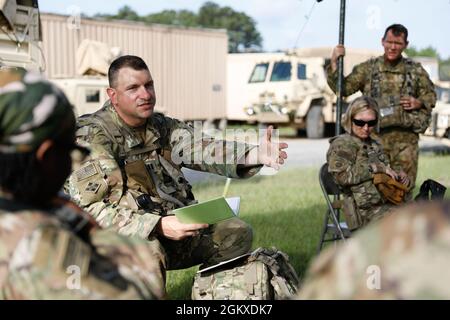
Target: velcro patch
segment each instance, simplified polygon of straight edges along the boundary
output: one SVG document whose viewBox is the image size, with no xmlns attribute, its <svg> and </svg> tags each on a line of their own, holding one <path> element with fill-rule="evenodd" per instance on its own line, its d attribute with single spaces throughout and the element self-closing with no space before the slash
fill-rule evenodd
<svg viewBox="0 0 450 320">
<path fill-rule="evenodd" d="M 98 189 L 99 191 L 100 185 L 101 184 L 94 182 L 89 182 L 86 187 L 85 190 L 87 192 L 97 193 Z"/>
<path fill-rule="evenodd" d="M 394 108 L 392 107 L 388 107 L 386 108 L 380 108 L 380 113 L 381 117 L 383 117 L 391 115 L 394 113 Z"/>
<path fill-rule="evenodd" d="M 81 168 L 74 173 L 76 177 L 78 182 L 93 176 L 97 174 L 98 172 L 98 171 L 95 165 L 93 163 Z"/>
<path fill-rule="evenodd" d="M 346 151 L 342 150 L 337 150 L 336 153 L 337 156 L 344 159 L 348 160 L 352 160 L 354 156 L 354 155 Z"/>
</svg>

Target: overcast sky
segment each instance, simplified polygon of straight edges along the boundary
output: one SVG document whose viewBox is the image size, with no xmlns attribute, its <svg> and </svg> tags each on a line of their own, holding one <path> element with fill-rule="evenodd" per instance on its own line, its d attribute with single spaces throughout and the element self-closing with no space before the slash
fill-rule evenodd
<svg viewBox="0 0 450 320">
<path fill-rule="evenodd" d="M 375 49 L 381 49 L 381 38 L 386 27 L 393 23 L 403 23 L 409 30 L 409 39 L 410 45 L 420 48 L 431 46 L 437 49 L 442 58 L 450 58 L 450 0 L 347 0 L 345 45 L 349 47 Z M 332 46 L 336 44 L 338 40 L 339 10 L 340 0 L 324 0 L 318 4 L 315 0 L 221 0 L 214 2 L 222 6 L 229 6 L 238 11 L 243 11 L 254 19 L 263 38 L 263 46 L 265 51 L 272 51 L 291 48 L 295 45 L 301 29 L 303 30 L 297 43 L 297 47 L 309 47 Z M 166 9 L 197 11 L 206 0 L 152 0 L 148 1 L 140 0 L 70 0 L 66 1 L 50 0 L 39 0 L 41 11 L 64 14 L 69 14 L 78 8 L 83 13 L 90 15 L 98 13 L 116 13 L 123 5 L 128 5 L 141 15 L 159 12 Z M 312 14 L 308 15 L 313 7 Z"/>
</svg>

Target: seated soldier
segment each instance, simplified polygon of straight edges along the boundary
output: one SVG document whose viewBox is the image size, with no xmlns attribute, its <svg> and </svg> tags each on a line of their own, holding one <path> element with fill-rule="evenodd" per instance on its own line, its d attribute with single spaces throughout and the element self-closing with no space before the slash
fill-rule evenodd
<svg viewBox="0 0 450 320">
<path fill-rule="evenodd" d="M 71 170 L 71 153 L 76 152 L 81 155 L 88 151 L 75 145 L 75 117 L 71 106 L 62 92 L 36 74 L 13 68 L 0 70 L 0 299 L 151 299 L 164 297 L 163 285 L 158 276 L 159 268 L 154 257 L 155 251 L 148 243 L 137 238 L 129 238 L 118 235 L 115 231 L 102 230 L 89 215 L 83 212 L 75 205 L 57 195 Z"/>
<path fill-rule="evenodd" d="M 327 155 L 328 169 L 335 181 L 341 188 L 344 194 L 344 212 L 349 228 L 354 230 L 365 225 L 371 221 L 381 218 L 391 206 L 377 187 L 374 177 L 377 173 L 383 173 L 394 180 L 394 184 L 401 188 L 409 183 L 407 176 L 404 172 L 396 173 L 390 168 L 388 160 L 383 152 L 380 144 L 372 138 L 373 131 L 379 124 L 379 115 L 376 101 L 369 97 L 362 96 L 354 100 L 349 106 L 343 116 L 343 126 L 346 133 L 330 139 L 330 145 Z"/>
<path fill-rule="evenodd" d="M 191 187 L 181 171 L 182 167 L 219 174 L 234 178 L 243 178 L 255 175 L 264 164 L 277 169 L 288 156 L 284 150 L 288 144 L 271 142 L 271 128 L 258 147 L 240 143 L 213 140 L 208 137 L 204 139 L 201 132 L 199 138 L 192 127 L 176 119 L 170 118 L 154 111 L 156 100 L 154 84 L 149 68 L 141 58 L 136 56 L 122 56 L 113 61 L 108 71 L 109 87 L 106 92 L 110 98 L 100 110 L 92 114 L 82 116 L 78 119 L 77 142 L 91 149 L 91 157 L 73 172 L 67 184 L 67 189 L 73 199 L 103 226 L 114 226 L 120 234 L 137 235 L 161 248 L 161 271 L 186 268 L 196 265 L 210 266 L 246 253 L 251 249 L 253 235 L 251 227 L 242 220 L 234 218 L 210 226 L 206 224 L 182 224 L 171 210 L 196 203 Z"/>
</svg>

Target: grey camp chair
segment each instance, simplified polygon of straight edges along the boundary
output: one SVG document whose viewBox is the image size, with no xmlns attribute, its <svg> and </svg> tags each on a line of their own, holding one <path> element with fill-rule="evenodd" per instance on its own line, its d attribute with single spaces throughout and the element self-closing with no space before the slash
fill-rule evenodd
<svg viewBox="0 0 450 320">
<path fill-rule="evenodd" d="M 319 246 L 317 251 L 319 254 L 323 246 L 324 242 L 331 241 L 341 240 L 345 241 L 346 238 L 350 237 L 350 230 L 345 222 L 339 222 L 342 205 L 342 201 L 332 199 L 332 197 L 340 195 L 340 190 L 338 186 L 334 181 L 332 176 L 328 171 L 328 164 L 324 163 L 320 169 L 319 176 L 319 182 L 325 199 L 327 204 L 327 209 L 325 217 Z"/>
</svg>

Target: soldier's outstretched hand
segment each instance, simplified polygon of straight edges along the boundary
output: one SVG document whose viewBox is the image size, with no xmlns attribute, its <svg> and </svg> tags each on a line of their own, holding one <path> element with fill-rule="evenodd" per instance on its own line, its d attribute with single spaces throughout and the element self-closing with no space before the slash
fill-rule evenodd
<svg viewBox="0 0 450 320">
<path fill-rule="evenodd" d="M 288 144 L 283 142 L 273 142 L 272 139 L 273 130 L 273 126 L 269 126 L 265 133 L 261 139 L 258 149 L 258 159 L 259 163 L 273 168 L 277 170 L 280 168 L 280 165 L 284 164 L 284 160 L 287 159 L 287 153 L 283 150 L 288 148 Z"/>
</svg>

